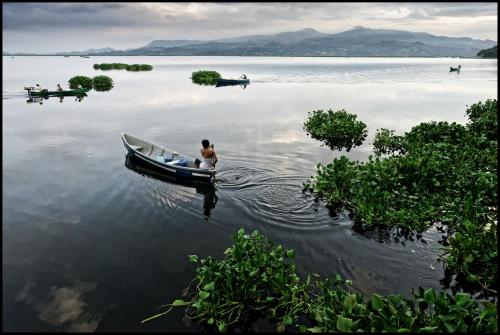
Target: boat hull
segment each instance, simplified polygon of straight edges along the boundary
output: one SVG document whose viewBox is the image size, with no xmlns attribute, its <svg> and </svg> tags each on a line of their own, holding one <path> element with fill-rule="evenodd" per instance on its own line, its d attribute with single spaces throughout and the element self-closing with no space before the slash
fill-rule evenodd
<svg viewBox="0 0 500 335">
<path fill-rule="evenodd" d="M 127 153 L 125 160 L 125 165 L 127 168 L 145 176 L 166 182 L 180 184 L 186 186 L 193 187 L 204 190 L 206 189 L 208 190 L 214 187 L 214 183 L 208 183 L 204 180 L 202 181 L 194 179 L 183 178 L 179 178 L 174 175 L 164 173 L 164 171 L 156 166 L 148 163 L 134 155 Z"/>
<path fill-rule="evenodd" d="M 237 85 L 248 85 L 250 81 L 251 80 L 245 79 L 246 80 L 236 79 L 219 79 L 217 80 L 217 84 L 218 86 Z"/>
<path fill-rule="evenodd" d="M 67 91 L 31 91 L 28 93 L 32 96 L 77 96 L 81 95 L 82 96 L 86 96 L 86 90 L 69 90 Z"/>
<path fill-rule="evenodd" d="M 158 172 L 167 175 L 182 179 L 213 184 L 215 181 L 216 170 L 209 170 L 199 169 L 174 165 L 160 162 L 154 158 L 136 149 L 130 142 L 130 135 L 122 134 L 122 140 L 129 155 L 133 156 Z M 162 149 L 169 151 L 168 149 L 152 144 L 154 143 L 145 142 L 155 147 L 155 150 Z M 157 157 L 154 154 L 153 157 Z M 180 155 L 186 157 L 188 156 Z"/>
</svg>

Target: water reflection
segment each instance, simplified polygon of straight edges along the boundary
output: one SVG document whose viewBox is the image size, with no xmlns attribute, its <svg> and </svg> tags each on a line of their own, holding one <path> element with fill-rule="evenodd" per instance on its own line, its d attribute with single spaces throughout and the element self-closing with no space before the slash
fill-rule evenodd
<svg viewBox="0 0 500 335">
<path fill-rule="evenodd" d="M 197 193 L 199 193 L 203 194 L 204 198 L 204 206 L 203 204 L 204 211 L 204 215 L 208 218 L 211 214 L 211 210 L 214 209 L 218 199 L 216 195 L 215 188 L 197 188 Z"/>
<path fill-rule="evenodd" d="M 31 97 L 25 101 L 29 104 L 37 103 L 41 105 L 43 104 L 43 100 L 47 100 L 51 97 L 56 98 L 58 98 L 60 103 L 62 103 L 64 100 L 65 96 L 58 96 L 60 97 L 52 96 L 36 96 L 32 97 Z M 74 96 L 75 98 L 73 101 L 83 102 L 84 97 L 88 96 L 85 94 L 83 95 L 78 95 Z"/>
<path fill-rule="evenodd" d="M 147 165 L 133 155 L 127 154 L 125 161 L 125 166 L 129 169 L 142 175 L 169 183 L 174 184 L 178 184 L 183 186 L 195 188 L 197 193 L 202 194 L 204 198 L 203 205 L 203 212 L 207 221 L 210 216 L 212 211 L 215 207 L 218 200 L 216 193 L 216 188 L 209 184 L 194 180 L 192 181 L 184 179 L 180 179 L 170 175 L 166 175 Z"/>
<path fill-rule="evenodd" d="M 96 330 L 103 314 L 92 312 L 87 300 L 88 296 L 97 286 L 97 282 L 86 282 L 75 280 L 71 285 L 62 287 L 52 286 L 48 289 L 39 287 L 38 283 L 34 282 L 30 282 L 24 286 L 17 296 L 15 301 L 19 303 L 24 303 L 34 310 L 37 315 L 39 320 L 56 327 L 60 327 L 66 331 L 73 332 L 92 332 Z"/>
<path fill-rule="evenodd" d="M 497 96 L 497 60 L 460 59 L 463 69 L 459 75 L 448 73 L 449 67 L 459 62 L 448 59 L 373 58 L 161 57 L 105 57 L 102 62 L 152 63 L 156 71 L 146 73 L 114 72 L 113 77 L 117 84 L 109 94 L 98 92 L 81 104 L 69 97 L 63 98 L 64 106 L 56 96 L 38 108 L 28 108 L 22 86 L 34 78 L 53 83 L 88 71 L 92 66 L 88 59 L 77 57 L 65 58 L 59 57 L 4 57 L 3 90 L 3 119 L 5 124 L 4 169 L 4 226 L 3 255 L 5 279 L 3 285 L 4 329 L 8 331 L 92 331 L 98 321 L 97 331 L 191 331 L 181 321 L 182 311 L 147 325 L 139 325 L 140 320 L 155 312 L 155 306 L 173 301 L 192 278 L 194 269 L 185 259 L 188 254 L 219 256 L 231 243 L 231 236 L 241 225 L 246 231 L 259 230 L 276 242 L 296 250 L 297 265 L 327 278 L 338 273 L 354 282 L 353 289 L 367 293 L 412 295 L 410 289 L 420 286 L 442 288 L 443 266 L 437 259 L 441 234 L 433 230 L 423 233 L 420 240 L 400 239 L 401 243 L 386 238 L 385 232 L 360 234 L 346 215 L 332 218 L 322 202 L 316 203 L 313 194 L 302 193 L 302 183 L 316 172 L 316 163 L 327 164 L 344 153 L 332 152 L 302 132 L 302 124 L 308 112 L 316 109 L 345 108 L 363 120 L 370 129 L 366 144 L 347 154 L 353 160 L 366 161 L 372 152 L 372 140 L 376 129 L 384 127 L 394 129 L 401 134 L 419 123 L 433 120 L 466 123 L 465 106 L 480 100 Z M 180 184 L 175 178 L 143 178 L 146 173 L 123 168 L 125 153 L 117 135 L 122 131 L 140 133 L 160 143 L 164 142 L 188 154 L 197 154 L 191 139 L 207 137 L 218 144 L 220 161 L 215 189 Z M 188 75 L 200 68 L 211 68 L 234 78 L 244 70 L 258 84 L 243 93 L 238 87 L 215 90 L 193 84 Z M 97 284 L 95 290 L 87 291 L 74 283 L 76 279 Z"/>
<path fill-rule="evenodd" d="M 218 82 L 215 87 L 218 88 L 218 87 L 233 86 L 239 86 L 243 89 L 245 89 L 247 86 L 247 84 L 230 83 L 220 83 Z"/>
</svg>

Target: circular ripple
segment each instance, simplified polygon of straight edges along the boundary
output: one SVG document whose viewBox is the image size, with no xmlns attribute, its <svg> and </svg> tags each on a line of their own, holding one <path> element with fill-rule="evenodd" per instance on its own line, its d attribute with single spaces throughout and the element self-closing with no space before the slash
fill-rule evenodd
<svg viewBox="0 0 500 335">
<path fill-rule="evenodd" d="M 220 192 L 221 196 L 228 197 L 239 203 L 246 215 L 258 222 L 266 222 L 272 225 L 276 225 L 288 228 L 301 229 L 316 229 L 329 227 L 343 222 L 347 220 L 337 220 L 331 217 L 323 204 L 318 202 L 308 193 L 302 193 L 302 183 L 308 179 L 304 176 L 291 175 L 287 176 L 272 176 L 269 172 L 259 171 L 249 168 L 247 172 L 241 171 L 237 172 L 227 171 L 222 179 Z"/>
<path fill-rule="evenodd" d="M 252 187 L 256 185 L 260 182 L 260 179 L 266 176 L 269 176 L 270 170 L 262 169 L 251 167 L 242 166 L 240 167 L 235 167 L 230 170 L 226 170 L 218 172 L 216 176 L 216 184 L 221 190 L 228 189 L 228 190 L 233 189 L 238 190 L 243 189 L 247 187 Z"/>
</svg>

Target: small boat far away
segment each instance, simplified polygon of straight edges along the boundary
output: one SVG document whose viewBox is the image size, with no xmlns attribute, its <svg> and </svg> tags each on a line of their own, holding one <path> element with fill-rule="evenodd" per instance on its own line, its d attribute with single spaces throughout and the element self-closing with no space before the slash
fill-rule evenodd
<svg viewBox="0 0 500 335">
<path fill-rule="evenodd" d="M 176 152 L 164 147 L 122 132 L 122 141 L 129 154 L 134 156 L 165 174 L 181 178 L 189 179 L 193 181 L 200 181 L 214 184 L 215 178 L 216 170 L 209 170 L 196 168 L 195 163 L 195 159 L 185 155 Z"/>
<path fill-rule="evenodd" d="M 249 79 L 217 79 L 217 83 L 216 86 L 220 86 L 237 85 L 248 85 L 250 81 Z"/>
<path fill-rule="evenodd" d="M 46 96 L 87 96 L 86 92 L 89 90 L 82 88 L 73 90 L 59 91 L 49 91 L 45 89 L 40 90 L 42 91 L 34 90 L 36 88 L 32 87 L 24 87 L 24 89 L 28 91 L 28 95 L 29 97 Z"/>
</svg>

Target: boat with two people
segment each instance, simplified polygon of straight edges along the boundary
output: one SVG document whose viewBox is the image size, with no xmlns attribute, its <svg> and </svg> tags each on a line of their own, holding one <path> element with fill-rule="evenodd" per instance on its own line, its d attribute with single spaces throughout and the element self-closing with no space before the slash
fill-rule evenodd
<svg viewBox="0 0 500 335">
<path fill-rule="evenodd" d="M 151 166 L 156 168 L 160 172 L 164 174 L 194 181 L 204 182 L 214 184 L 216 171 L 215 169 L 204 169 L 197 167 L 196 159 L 179 153 L 165 147 L 131 135 L 126 133 L 122 132 L 122 141 L 129 154 L 136 157 Z"/>
<path fill-rule="evenodd" d="M 50 91 L 46 89 L 42 89 L 38 87 L 24 87 L 24 89 L 28 91 L 28 97 L 30 98 L 35 97 L 66 96 L 87 96 L 86 92 L 90 91 L 84 88 L 80 88 L 72 90 L 64 90 L 62 91 L 58 90 L 54 91 Z"/>
<path fill-rule="evenodd" d="M 461 66 L 459 63 L 458 67 L 450 67 L 450 72 L 460 72 Z"/>
</svg>

